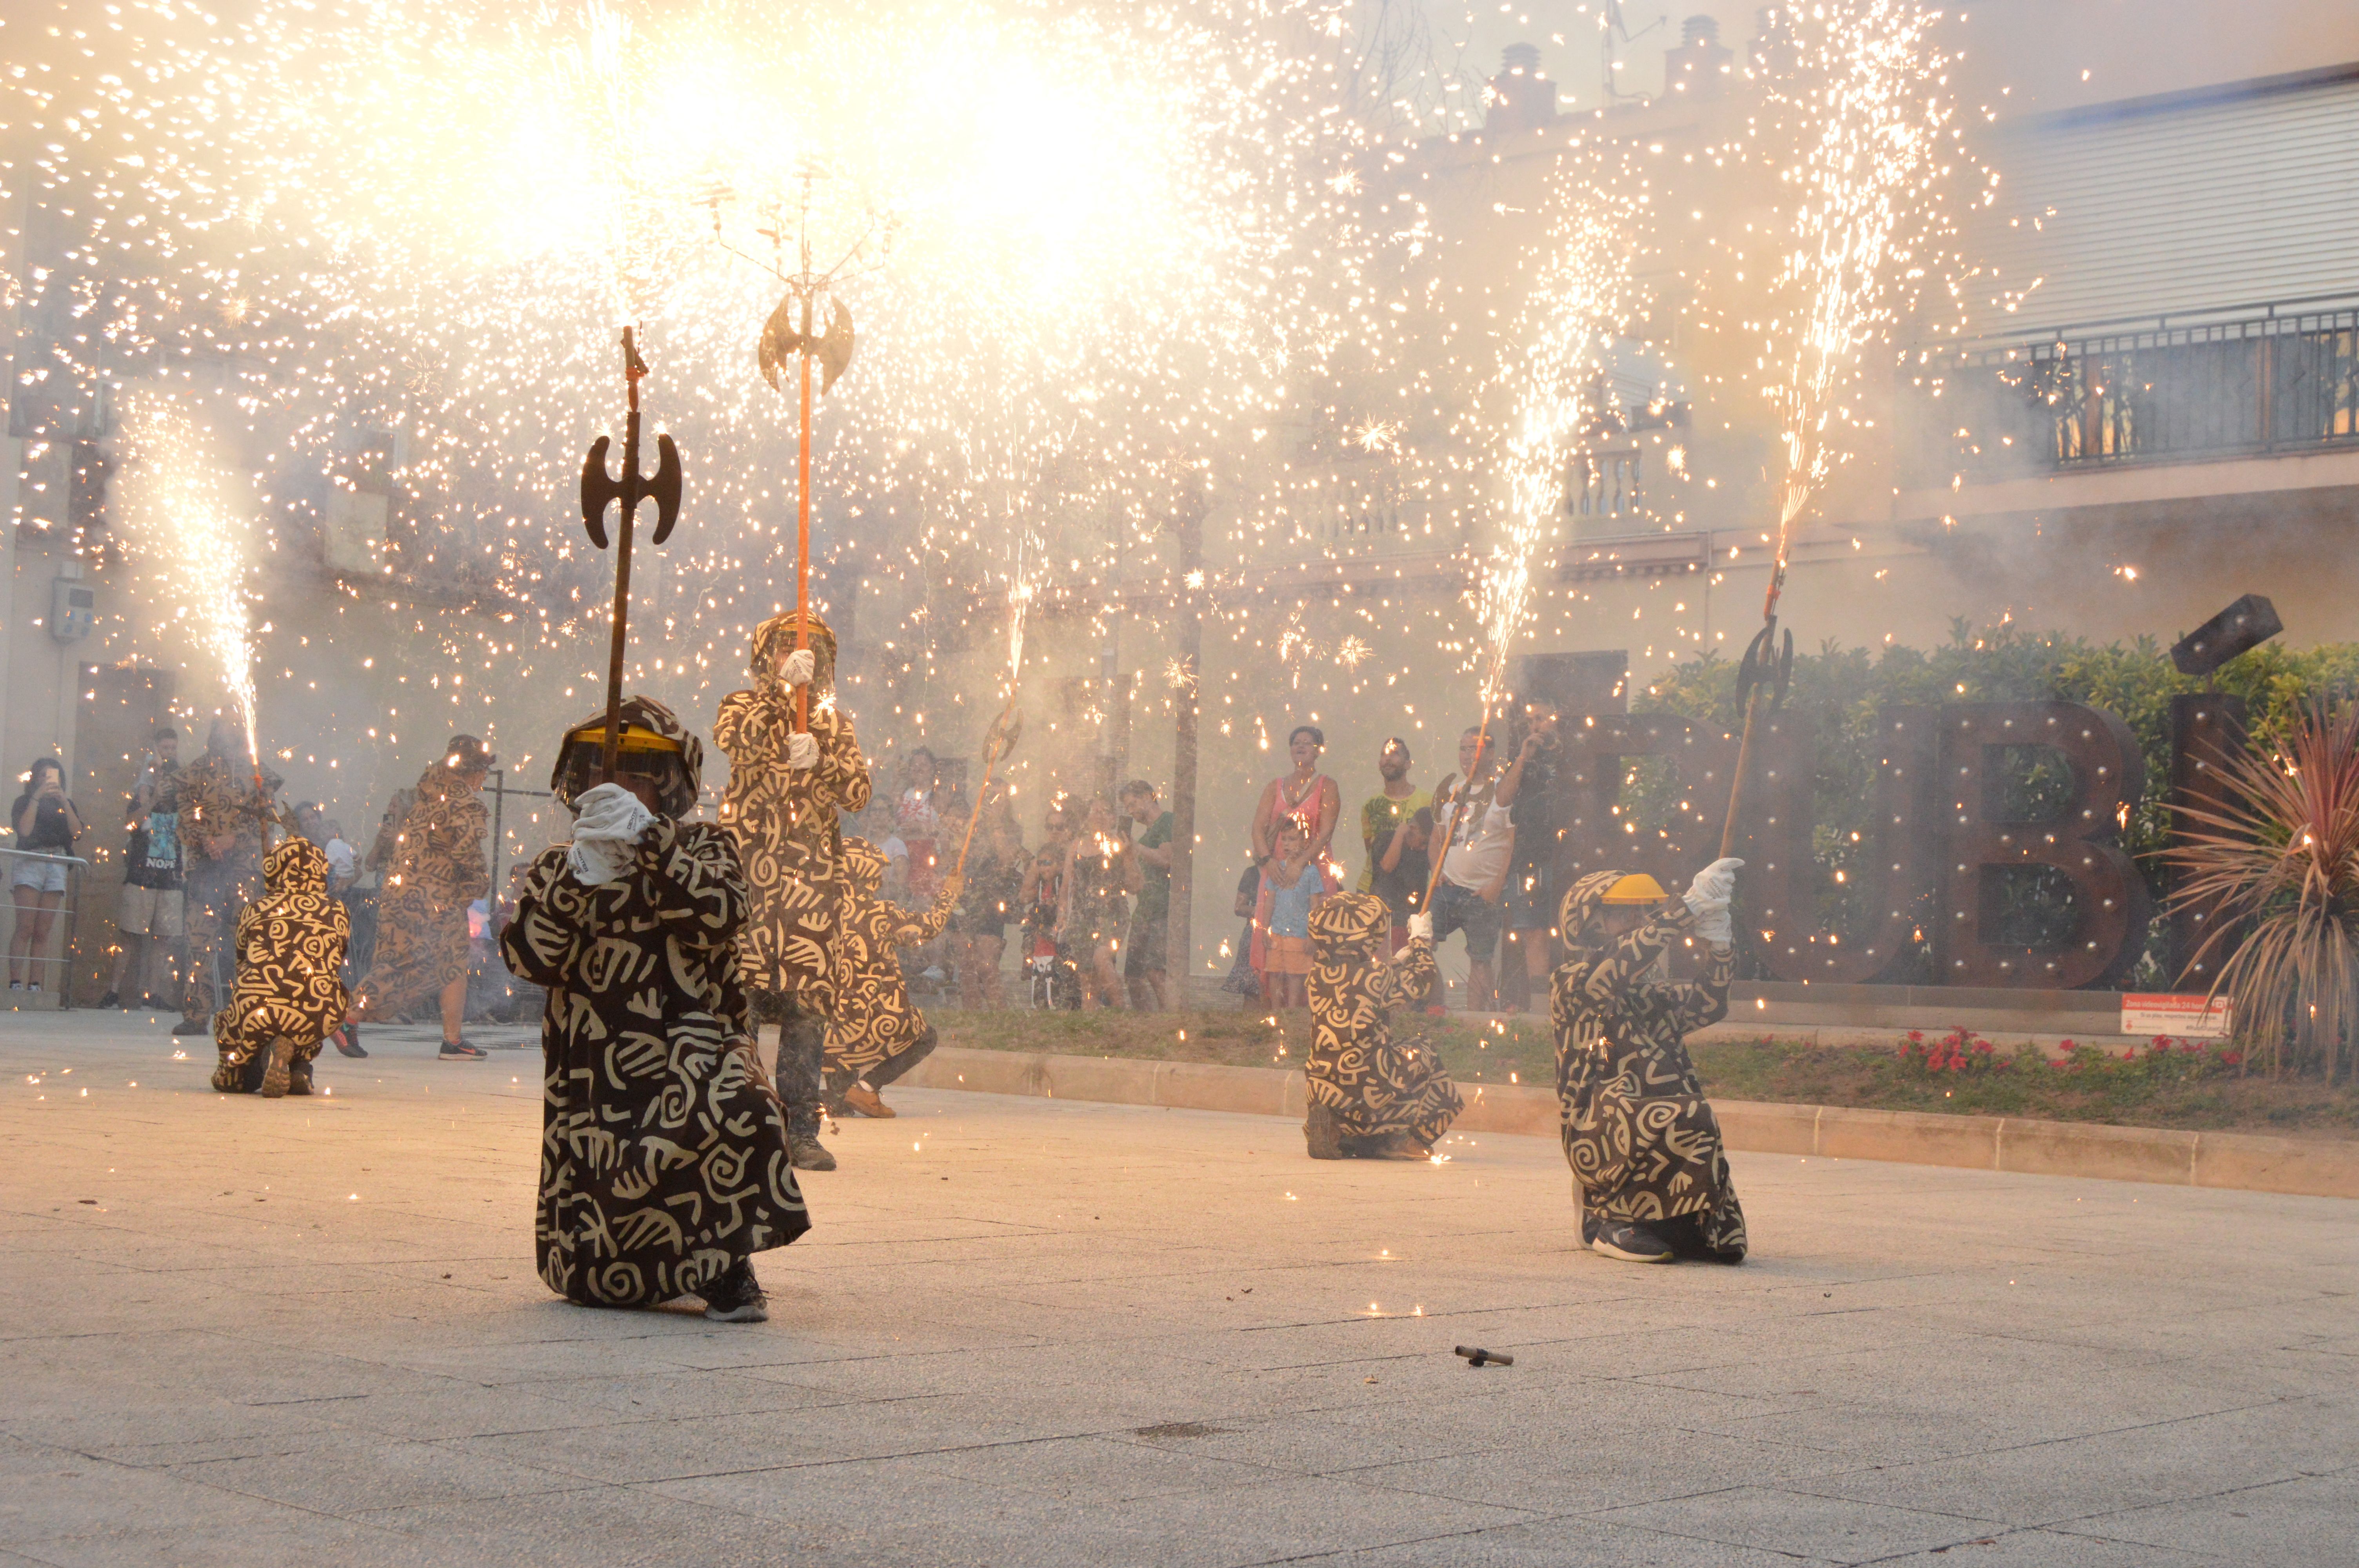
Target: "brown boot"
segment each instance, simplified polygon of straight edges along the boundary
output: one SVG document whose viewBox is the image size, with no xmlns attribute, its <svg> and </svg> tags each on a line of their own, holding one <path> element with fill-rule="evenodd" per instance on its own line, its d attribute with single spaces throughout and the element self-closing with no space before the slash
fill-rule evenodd
<svg viewBox="0 0 2359 1568">
<path fill-rule="evenodd" d="M 1308 1107 L 1304 1129 L 1309 1157 L 1317 1160 L 1334 1160 L 1343 1158 L 1342 1124 L 1332 1108 L 1313 1100 Z"/>
<path fill-rule="evenodd" d="M 284 1098 L 288 1091 L 294 1047 L 290 1041 L 283 1037 L 273 1037 L 266 1047 L 268 1056 L 259 1090 L 260 1097 L 266 1098 Z"/>
<path fill-rule="evenodd" d="M 873 1119 L 892 1119 L 897 1113 L 883 1101 L 875 1090 L 864 1083 L 853 1083 L 843 1091 L 842 1098 L 843 1107 L 849 1113 Z"/>
</svg>

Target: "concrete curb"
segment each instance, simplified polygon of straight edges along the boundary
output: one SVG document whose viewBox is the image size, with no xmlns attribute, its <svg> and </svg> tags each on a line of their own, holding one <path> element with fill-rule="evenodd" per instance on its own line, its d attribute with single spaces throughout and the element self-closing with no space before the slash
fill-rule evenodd
<svg viewBox="0 0 2359 1568">
<path fill-rule="evenodd" d="M 2315 1141 L 2237 1133 L 2192 1132 L 2039 1120 L 1720 1100 L 1713 1103 L 1727 1145 L 1733 1150 L 2359 1199 L 2359 1141 Z M 1300 1119 L 1306 1107 L 1300 1070 L 942 1047 L 900 1080 L 914 1087 Z M 1461 1085 L 1467 1102 L 1457 1130 L 1554 1137 L 1559 1127 L 1555 1090 L 1533 1086 Z"/>
</svg>

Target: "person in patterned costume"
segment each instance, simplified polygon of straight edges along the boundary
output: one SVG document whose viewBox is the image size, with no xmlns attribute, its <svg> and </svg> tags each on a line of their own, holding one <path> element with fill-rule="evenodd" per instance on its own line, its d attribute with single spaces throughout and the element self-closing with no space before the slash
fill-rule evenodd
<svg viewBox="0 0 2359 1568">
<path fill-rule="evenodd" d="M 1315 1033 L 1305 1068 L 1309 1103 L 1305 1129 L 1310 1157 L 1423 1160 L 1462 1108 L 1462 1099 L 1438 1058 L 1421 1043 L 1392 1041 L 1389 1017 L 1395 1008 L 1415 1005 L 1433 982 L 1435 966 L 1430 916 L 1416 914 L 1408 924 L 1409 939 L 1397 953 L 1388 953 L 1391 913 L 1378 895 L 1356 892 L 1326 896 L 1314 904 L 1309 922 L 1314 958 L 1307 990 Z"/>
<path fill-rule="evenodd" d="M 766 1078 L 753 1035 L 737 945 L 752 900 L 732 834 L 717 825 L 683 821 L 697 801 L 702 745 L 662 703 L 636 696 L 625 700 L 618 782 L 595 784 L 604 747 L 603 713 L 571 730 L 561 748 L 551 790 L 577 814 L 572 841 L 547 849 L 532 863 L 500 947 L 511 972 L 548 990 L 543 1017 L 544 1129 L 536 1235 L 540 1275 L 553 1291 L 580 1304 L 640 1308 L 692 1293 L 715 1322 L 763 1322 L 767 1309 L 750 1256 L 796 1240 L 810 1223 L 788 1153 L 785 1110 Z"/>
<path fill-rule="evenodd" d="M 268 851 L 265 860 L 266 892 L 242 911 L 234 937 L 237 976 L 229 1003 L 213 1017 L 219 1060 L 211 1083 L 222 1092 L 258 1092 L 264 1098 L 311 1093 L 314 1061 L 323 1043 L 343 1020 L 350 998 L 341 974 L 350 931 L 344 904 L 328 892 L 329 863 L 323 850 L 292 834 Z"/>
<path fill-rule="evenodd" d="M 270 816 L 269 792 L 279 782 L 265 771 L 260 790 L 255 787 L 256 768 L 246 759 L 244 732 L 234 717 L 218 714 L 210 723 L 206 752 L 179 775 L 178 831 L 186 855 L 184 927 L 190 949 L 181 1022 L 171 1030 L 176 1036 L 211 1033 L 212 1015 L 225 1004 L 235 973 L 234 936 L 243 907 L 262 892 L 260 856 L 264 827 Z"/>
<path fill-rule="evenodd" d="M 755 685 L 722 699 L 714 739 L 731 763 L 719 818 L 734 838 L 748 880 L 751 902 L 740 946 L 743 977 L 764 1044 L 776 1046 L 776 1088 L 788 1109 L 790 1143 L 798 1170 L 833 1170 L 836 1161 L 818 1141 L 824 1099 L 823 1067 L 829 1008 L 829 964 L 841 895 L 837 863 L 842 838 L 838 813 L 864 811 L 871 796 L 871 778 L 849 718 L 833 702 L 836 639 L 821 616 L 810 615 L 808 649 L 796 650 L 798 611 L 764 621 L 755 633 L 748 666 Z M 809 693 L 808 731 L 795 731 L 797 690 Z"/>
<path fill-rule="evenodd" d="M 1434 1144 L 1462 1108 L 1462 1100 L 1442 1065 L 1423 1044 L 1391 1040 L 1390 1012 L 1419 1002 L 1433 981 L 1435 967 L 1430 914 L 1410 916 L 1410 938 L 1397 955 L 1388 953 L 1391 914 L 1382 897 L 1354 891 L 1321 898 L 1309 915 L 1314 961 L 1307 989 L 1314 1033 L 1305 1068 L 1307 1098 L 1306 1137 L 1310 1158 L 1430 1159 Z"/>
<path fill-rule="evenodd" d="M 877 896 L 886 869 L 886 857 L 864 839 L 855 837 L 842 839 L 840 869 L 844 889 L 832 958 L 832 1016 L 826 1037 L 825 1089 L 831 1108 L 874 1119 L 897 1115 L 876 1092 L 932 1052 L 937 1043 L 936 1032 L 910 1000 L 897 955 L 899 949 L 922 945 L 940 933 L 955 908 L 964 882 L 958 874 L 946 875 L 929 909 L 915 914 Z"/>
<path fill-rule="evenodd" d="M 1734 965 L 1731 901 L 1739 860 L 1723 859 L 1704 868 L 1682 899 L 1669 900 L 1652 878 L 1607 870 L 1579 879 L 1561 900 L 1559 928 L 1572 956 L 1551 975 L 1551 1019 L 1556 1044 L 1561 1140 L 1582 1207 L 1583 1241 L 1603 1255 L 1635 1262 L 1669 1262 L 1682 1255 L 1741 1263 L 1748 1241 L 1716 1120 L 1683 1042 L 1686 1033 L 1724 1017 Z M 1707 945 L 1702 979 L 1692 983 L 1655 979 L 1656 966 L 1673 946 L 1699 939 Z"/>
<path fill-rule="evenodd" d="M 479 738 L 458 734 L 420 776 L 413 803 L 403 823 L 379 898 L 376 940 L 369 971 L 354 992 L 353 1022 L 396 1020 L 435 1000 L 439 1003 L 442 1033 L 441 1061 L 481 1061 L 487 1054 L 465 1041 L 462 1032 L 470 956 L 467 906 L 490 889 L 485 846 L 489 817 L 478 793 L 496 759 Z M 356 1030 L 344 1037 L 356 1045 Z"/>
</svg>

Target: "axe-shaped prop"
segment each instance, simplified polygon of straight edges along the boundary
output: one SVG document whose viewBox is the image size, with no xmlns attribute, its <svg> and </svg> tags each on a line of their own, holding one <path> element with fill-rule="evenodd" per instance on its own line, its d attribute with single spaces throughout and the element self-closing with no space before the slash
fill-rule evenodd
<svg viewBox="0 0 2359 1568">
<path fill-rule="evenodd" d="M 669 434 L 658 435 L 658 467 L 652 476 L 640 473 L 641 419 L 638 384 L 648 369 L 635 347 L 634 329 L 625 327 L 622 338 L 628 401 L 621 479 L 609 478 L 605 463 L 611 438 L 601 435 L 590 449 L 582 475 L 581 492 L 585 530 L 601 551 L 609 547 L 603 515 L 610 502 L 621 503 L 602 773 L 602 782 L 611 782 L 615 774 L 620 746 L 623 669 L 626 636 L 635 516 L 642 501 L 654 500 L 658 512 L 652 544 L 664 544 L 678 519 L 683 473 L 676 447 Z"/>
<path fill-rule="evenodd" d="M 824 368 L 820 393 L 829 391 L 850 363 L 855 343 L 851 314 L 841 300 L 832 300 L 831 321 L 824 335 L 814 334 L 815 287 L 809 285 L 807 251 L 805 280 L 791 289 L 767 319 L 756 347 L 761 372 L 774 390 L 782 390 L 779 374 L 790 358 L 800 362 L 799 393 L 797 593 L 797 651 L 809 647 L 810 463 L 814 361 Z M 796 730 L 808 730 L 809 687 L 799 687 L 796 693 Z"/>
</svg>

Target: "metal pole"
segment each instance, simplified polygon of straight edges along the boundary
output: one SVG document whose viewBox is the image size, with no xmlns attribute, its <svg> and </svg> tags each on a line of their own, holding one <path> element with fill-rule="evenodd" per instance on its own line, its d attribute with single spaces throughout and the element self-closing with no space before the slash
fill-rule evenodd
<svg viewBox="0 0 2359 1568">
<path fill-rule="evenodd" d="M 812 416 L 812 353 L 813 297 L 806 294 L 801 311 L 802 351 L 799 355 L 800 369 L 798 520 L 797 593 L 798 615 L 796 648 L 799 651 L 809 648 L 810 449 Z M 797 687 L 796 730 L 807 732 L 809 714 L 809 685 Z"/>
<path fill-rule="evenodd" d="M 488 769 L 488 776 L 493 779 L 494 807 L 489 885 L 487 892 L 487 934 L 496 941 L 499 932 L 500 892 L 500 867 L 504 844 L 504 768 Z"/>
<path fill-rule="evenodd" d="M 1201 667 L 1202 628 L 1201 589 L 1190 586 L 1201 568 L 1201 524 L 1207 503 L 1201 475 L 1188 478 L 1175 520 L 1180 552 L 1175 582 L 1177 592 L 1179 659 L 1181 679 L 1176 694 L 1172 795 L 1173 821 L 1165 971 L 1175 987 L 1175 1004 L 1185 1007 L 1192 971 L 1192 871 L 1195 842 Z"/>
</svg>

